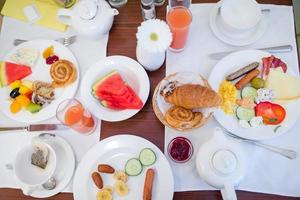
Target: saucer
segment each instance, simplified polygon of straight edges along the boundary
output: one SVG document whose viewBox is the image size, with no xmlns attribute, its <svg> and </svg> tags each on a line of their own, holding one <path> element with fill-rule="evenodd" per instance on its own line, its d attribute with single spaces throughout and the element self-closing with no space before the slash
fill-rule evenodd
<svg viewBox="0 0 300 200">
<path fill-rule="evenodd" d="M 225 43 L 235 46 L 245 46 L 251 44 L 255 42 L 262 37 L 262 35 L 266 32 L 268 25 L 267 18 L 265 14 L 263 14 L 261 19 L 259 23 L 256 28 L 251 35 L 247 34 L 243 35 L 245 36 L 235 37 L 235 38 L 231 36 L 224 33 L 220 28 L 220 22 L 219 9 L 221 5 L 222 2 L 220 0 L 212 10 L 210 14 L 210 26 L 212 31 L 217 38 Z"/>
<path fill-rule="evenodd" d="M 45 142 L 51 146 L 54 150 L 57 156 L 56 155 L 57 163 L 56 168 L 54 173 L 54 177 L 56 180 L 56 187 L 52 190 L 45 190 L 44 188 L 40 187 L 39 187 L 30 194 L 30 196 L 37 198 L 45 198 L 53 196 L 64 190 L 71 180 L 72 179 L 75 168 L 75 159 L 73 151 L 71 147 L 63 138 L 56 135 L 55 136 L 45 135 L 47 136 L 33 138 L 33 140 L 37 139 Z"/>
</svg>

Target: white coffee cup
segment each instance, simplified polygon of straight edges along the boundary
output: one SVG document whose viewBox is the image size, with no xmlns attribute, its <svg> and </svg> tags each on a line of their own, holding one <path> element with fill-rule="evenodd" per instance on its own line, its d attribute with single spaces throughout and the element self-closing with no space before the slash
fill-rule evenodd
<svg viewBox="0 0 300 200">
<path fill-rule="evenodd" d="M 220 30 L 227 35 L 236 38 L 250 36 L 254 32 L 262 17 L 261 9 L 259 4 L 254 0 L 222 0 L 219 17 L 220 17 Z"/>
<path fill-rule="evenodd" d="M 44 142 L 40 141 L 38 141 L 47 147 L 49 156 L 47 165 L 45 169 L 42 169 L 38 167 L 31 164 L 31 156 L 34 150 L 32 145 L 27 145 L 25 146 L 18 152 L 14 162 L 14 167 L 13 165 L 14 172 L 16 177 L 22 185 L 21 188 L 24 194 L 26 195 L 30 195 L 35 189 L 39 187 L 50 179 L 53 175 L 55 171 L 56 167 L 56 155 L 54 149 L 48 144 Z"/>
</svg>

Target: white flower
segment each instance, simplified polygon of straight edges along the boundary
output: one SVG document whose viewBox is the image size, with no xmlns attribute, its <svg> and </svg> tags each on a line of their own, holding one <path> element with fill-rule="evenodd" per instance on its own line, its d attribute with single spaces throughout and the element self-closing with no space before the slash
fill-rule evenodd
<svg viewBox="0 0 300 200">
<path fill-rule="evenodd" d="M 144 21 L 140 24 L 142 25 L 138 27 L 138 31 L 136 35 L 138 41 L 138 45 L 147 50 L 153 52 L 162 52 L 167 50 L 167 49 L 170 45 L 172 41 L 172 34 L 170 30 L 168 25 L 164 21 L 157 19 L 152 19 Z"/>
</svg>

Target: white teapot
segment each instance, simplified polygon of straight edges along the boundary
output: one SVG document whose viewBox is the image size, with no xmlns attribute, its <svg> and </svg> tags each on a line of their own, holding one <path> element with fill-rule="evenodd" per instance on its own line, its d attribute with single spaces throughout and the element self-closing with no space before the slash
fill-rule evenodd
<svg viewBox="0 0 300 200">
<path fill-rule="evenodd" d="M 57 14 L 60 21 L 65 24 L 71 26 L 80 34 L 88 37 L 92 39 L 98 39 L 108 33 L 113 23 L 114 16 L 119 14 L 118 10 L 112 9 L 106 1 L 102 0 L 81 0 L 76 4 L 72 10 L 68 9 L 59 9 Z"/>
</svg>

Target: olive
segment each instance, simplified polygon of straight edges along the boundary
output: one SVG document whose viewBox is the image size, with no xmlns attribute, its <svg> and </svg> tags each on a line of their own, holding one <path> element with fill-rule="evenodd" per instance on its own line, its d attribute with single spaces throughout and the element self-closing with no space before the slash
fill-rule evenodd
<svg viewBox="0 0 300 200">
<path fill-rule="evenodd" d="M 19 96 L 20 95 L 19 90 L 19 88 L 17 88 L 13 89 L 10 93 L 10 97 L 12 98 L 15 98 Z"/>
</svg>

